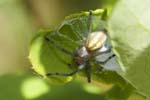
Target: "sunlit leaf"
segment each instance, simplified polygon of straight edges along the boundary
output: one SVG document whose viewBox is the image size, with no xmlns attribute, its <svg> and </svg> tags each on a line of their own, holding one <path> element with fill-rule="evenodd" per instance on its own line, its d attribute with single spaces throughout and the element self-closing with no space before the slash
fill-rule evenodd
<svg viewBox="0 0 150 100">
<path fill-rule="evenodd" d="M 44 94 L 48 93 L 50 89 L 50 85 L 49 87 L 44 81 L 39 78 L 35 77 L 37 78 L 34 77 L 33 77 L 26 79 L 22 82 L 21 91 L 23 95 L 26 99 L 34 99 L 39 97 Z"/>
<path fill-rule="evenodd" d="M 118 61 L 124 73 L 120 73 L 123 77 L 143 94 L 147 96 L 148 97 L 150 97 L 150 76 L 149 78 L 150 72 L 150 20 L 150 1 L 148 0 L 121 0 L 114 9 L 110 19 L 109 22 L 110 32 L 109 36 L 110 35 L 112 43 L 114 50 L 117 55 Z"/>
</svg>

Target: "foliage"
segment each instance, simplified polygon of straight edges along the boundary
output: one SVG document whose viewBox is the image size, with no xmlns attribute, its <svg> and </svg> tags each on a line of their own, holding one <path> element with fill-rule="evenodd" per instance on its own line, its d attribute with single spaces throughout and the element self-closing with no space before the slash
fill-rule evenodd
<svg viewBox="0 0 150 100">
<path fill-rule="evenodd" d="M 66 18 L 64 22 L 54 30 L 43 30 L 39 32 L 37 36 L 33 39 L 31 46 L 30 53 L 29 57 L 31 62 L 33 65 L 33 69 L 36 73 L 45 78 L 48 82 L 55 83 L 63 84 L 71 81 L 74 77 L 51 76 L 49 77 L 45 76 L 46 73 L 51 72 L 64 72 L 66 73 L 71 71 L 71 69 L 67 67 L 64 63 L 70 63 L 72 59 L 70 56 L 68 56 L 57 49 L 50 43 L 44 39 L 46 35 L 62 47 L 72 52 L 76 48 L 82 44 L 84 39 L 88 36 L 88 24 L 87 26 L 88 18 L 88 12 L 83 12 L 81 13 L 72 15 Z M 134 92 L 136 91 L 138 92 L 132 85 L 128 83 L 128 81 L 123 79 L 120 75 L 123 72 L 121 71 L 120 70 L 119 74 L 114 71 L 110 70 L 107 70 L 103 72 L 97 73 L 95 73 L 95 68 L 92 72 L 92 79 L 97 82 L 107 84 L 113 84 L 112 89 L 111 87 L 109 92 L 108 90 L 106 97 L 110 99 L 110 98 L 114 98 L 114 100 L 126 100 L 136 93 Z M 94 14 L 92 23 L 93 27 L 92 31 L 99 31 L 105 28 L 109 30 L 106 23 L 106 20 L 101 20 L 104 19 L 108 19 L 103 17 L 105 10 L 97 10 L 92 14 Z M 113 42 L 113 32 L 111 35 L 111 30 L 109 34 L 111 40 L 109 41 Z M 81 74 L 80 72 L 80 77 L 85 77 L 85 75 L 83 71 Z M 117 53 L 119 57 L 119 55 L 116 49 L 114 48 L 116 54 Z M 122 94 L 118 94 L 118 91 L 122 92 L 120 93 Z M 112 69 L 116 71 L 115 67 Z M 144 96 L 143 98 L 139 100 L 144 100 Z M 114 43 L 111 44 L 115 47 Z M 139 93 L 138 95 L 141 97 Z M 108 22 L 111 23 L 111 22 L 112 21 Z M 117 35 L 115 36 L 120 36 L 118 35 Z M 113 66 L 117 66 L 115 65 L 114 65 Z"/>
<path fill-rule="evenodd" d="M 115 54 L 117 55 L 118 61 L 120 64 L 123 71 L 123 73 L 120 73 L 124 78 L 143 94 L 148 97 L 150 97 L 150 89 L 149 91 L 150 85 L 150 76 L 149 78 L 150 70 L 150 61 L 149 63 L 150 57 L 150 38 L 149 40 L 150 34 L 150 29 L 149 31 L 150 25 L 149 19 L 150 11 L 150 6 L 149 8 L 150 1 L 148 0 L 142 0 L 144 1 L 138 0 L 121 0 L 116 6 L 113 11 L 110 18 L 109 23 L 111 41 L 114 48 Z"/>
<path fill-rule="evenodd" d="M 54 1 L 48 0 L 0 0 L 0 7 L 1 31 L 0 29 L 1 36 L 0 43 L 2 44 L 0 54 L 1 60 L 0 65 L 0 100 L 50 100 L 48 99 L 57 100 L 59 99 L 64 100 L 70 98 L 73 100 L 89 99 L 100 100 L 149 100 L 150 92 L 149 88 L 150 88 L 149 68 L 150 64 L 149 60 L 150 38 L 149 25 L 150 10 L 149 6 L 150 2 L 149 0 L 97 0 L 89 1 L 73 0 L 58 0 Z M 88 34 L 88 17 L 90 8 L 93 12 L 92 25 L 93 27 L 92 31 L 99 31 L 105 28 L 108 32 L 109 41 L 106 42 L 106 45 L 112 45 L 113 49 L 112 53 L 116 53 L 116 57 L 112 59 L 104 66 L 106 70 L 100 71 L 97 70 L 94 64 L 92 64 L 92 83 L 88 84 L 86 80 L 86 75 L 84 71 L 82 71 L 75 76 L 70 77 L 52 76 L 44 76 L 48 72 L 70 72 L 75 68 L 70 68 L 64 63 L 69 63 L 72 61 L 72 57 L 68 56 L 61 52 L 45 40 L 45 35 L 64 48 L 72 52 L 76 48 L 80 46 L 86 38 Z M 36 33 L 35 32 L 40 27 L 50 27 L 59 23 L 63 17 L 70 13 L 78 12 L 82 10 L 82 12 L 65 17 L 64 21 L 55 28 L 43 29 Z M 33 66 L 32 69 L 36 73 L 35 77 L 29 70 L 24 70 L 30 66 L 28 62 L 29 59 Z M 29 42 L 33 34 L 34 32 L 35 34 L 30 46 L 29 57 L 27 60 Z M 106 58 L 102 55 L 94 59 Z M 11 71 L 16 71 L 12 74 L 6 74 Z M 98 8 L 106 8 L 104 9 L 96 9 Z M 117 5 L 113 5 L 117 2 Z M 19 68 L 19 73 L 17 72 Z M 62 85 L 55 85 L 60 84 Z"/>
</svg>

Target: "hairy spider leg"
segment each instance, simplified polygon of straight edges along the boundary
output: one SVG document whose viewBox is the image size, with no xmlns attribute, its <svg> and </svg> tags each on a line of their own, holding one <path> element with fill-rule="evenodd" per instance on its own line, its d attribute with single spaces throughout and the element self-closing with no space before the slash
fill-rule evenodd
<svg viewBox="0 0 150 100">
<path fill-rule="evenodd" d="M 117 55 L 113 54 L 112 55 L 108 57 L 105 61 L 96 61 L 97 64 L 103 64 L 104 65 L 105 64 L 111 59 Z"/>
<path fill-rule="evenodd" d="M 72 76 L 78 72 L 79 71 L 81 70 L 86 66 L 83 64 L 78 67 L 78 68 L 73 71 L 69 73 L 57 73 L 59 72 L 51 73 L 47 73 L 46 76 L 56 75 L 57 76 Z"/>
<path fill-rule="evenodd" d="M 79 71 L 83 69 L 85 66 L 83 63 L 82 65 L 81 65 L 76 69 L 73 71 L 69 73 L 57 73 L 59 72 L 51 73 L 47 73 L 46 76 L 56 75 L 59 76 L 71 76 L 75 74 Z M 53 46 L 66 54 L 67 54 L 72 56 L 73 54 L 67 50 L 63 48 L 50 39 L 49 37 L 45 36 L 45 39 L 50 42 Z M 90 73 L 91 75 L 91 71 L 90 67 L 92 67 L 88 64 L 87 63 L 86 68 L 87 74 L 88 82 L 91 82 L 91 76 Z M 88 18 L 89 22 L 88 24 L 89 32 L 90 33 L 91 33 L 92 27 L 91 23 L 92 25 L 92 12 L 90 9 L 89 14 L 89 20 Z M 69 66 L 72 64 L 65 64 Z"/>
<path fill-rule="evenodd" d="M 92 29 L 92 17 L 93 15 L 92 10 L 89 10 L 89 14 L 88 23 L 88 29 L 89 35 L 91 33 Z"/>
<path fill-rule="evenodd" d="M 88 61 L 85 67 L 86 68 L 86 72 L 87 78 L 88 83 L 91 83 L 91 66 L 89 62 L 90 61 Z"/>
<path fill-rule="evenodd" d="M 54 46 L 54 47 L 68 55 L 72 55 L 71 56 L 74 54 L 69 51 L 63 48 L 53 41 L 51 41 L 53 40 L 49 38 L 51 37 L 45 36 L 45 39 Z"/>
<path fill-rule="evenodd" d="M 104 69 L 103 65 L 104 65 L 110 60 L 117 55 L 114 54 L 110 56 L 104 61 L 95 61 L 97 65 L 98 63 L 97 69 L 100 71 L 104 71 Z"/>
<path fill-rule="evenodd" d="M 46 76 L 56 75 L 59 76 L 71 76 L 75 74 L 80 70 L 82 69 L 82 66 L 79 66 L 79 67 L 70 73 L 61 73 L 57 72 L 53 73 L 47 73 Z M 68 55 L 71 55 L 72 57 L 73 54 L 65 49 L 58 45 L 48 37 L 47 36 L 44 38 L 56 48 L 64 53 Z M 67 63 L 65 63 L 67 62 L 62 61 L 63 63 L 70 67 L 72 65 Z"/>
<path fill-rule="evenodd" d="M 66 54 L 73 56 L 72 55 L 74 54 L 69 51 L 63 48 L 56 43 L 51 39 L 49 38 L 51 37 L 45 36 L 45 39 L 53 45 L 53 46 Z M 92 17 L 93 13 L 92 15 L 92 10 L 89 11 L 89 15 L 88 22 L 89 20 L 88 25 L 89 33 L 91 33 L 92 27 Z"/>
<path fill-rule="evenodd" d="M 65 49 L 61 47 L 49 38 L 46 36 L 45 39 L 50 42 L 53 46 L 64 53 L 68 55 L 71 55 L 72 57 L 72 53 Z M 66 62 L 65 60 L 58 57 L 58 58 L 61 62 L 69 67 L 71 67 L 71 64 Z"/>
</svg>

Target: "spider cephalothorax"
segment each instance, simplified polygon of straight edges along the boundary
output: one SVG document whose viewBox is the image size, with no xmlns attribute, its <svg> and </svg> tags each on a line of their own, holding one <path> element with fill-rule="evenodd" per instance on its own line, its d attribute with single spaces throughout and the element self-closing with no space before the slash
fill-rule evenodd
<svg viewBox="0 0 150 100">
<path fill-rule="evenodd" d="M 91 32 L 91 25 L 92 15 L 92 11 L 90 11 L 89 14 L 89 24 L 88 22 L 89 30 L 89 34 L 84 42 L 81 46 L 76 48 L 73 53 L 72 53 L 56 44 L 56 43 L 49 38 L 47 37 L 44 38 L 48 41 L 55 47 L 61 51 L 71 56 L 72 56 L 72 60 L 71 64 L 69 64 L 67 65 L 73 66 L 77 66 L 76 70 L 75 68 L 71 73 L 57 73 L 59 72 L 53 73 L 49 73 L 45 74 L 48 76 L 52 75 L 67 76 L 71 76 L 75 74 L 79 71 L 85 68 L 87 76 L 88 83 L 89 82 L 91 82 L 91 68 L 90 61 L 94 61 L 92 62 L 95 63 L 104 64 L 113 57 L 116 55 L 113 55 L 109 57 L 104 61 L 100 61 L 102 62 L 98 61 L 92 59 L 95 58 L 95 57 L 100 55 L 101 54 L 106 53 L 111 51 L 111 48 L 105 48 L 104 44 L 105 44 L 107 38 L 106 31 L 104 30 L 93 32 Z M 100 67 L 102 66 L 98 66 L 96 67 Z"/>
</svg>

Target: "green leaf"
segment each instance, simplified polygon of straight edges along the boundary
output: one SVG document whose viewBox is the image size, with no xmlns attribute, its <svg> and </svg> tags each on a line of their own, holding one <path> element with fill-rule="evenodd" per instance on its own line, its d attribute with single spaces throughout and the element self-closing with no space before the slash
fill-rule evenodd
<svg viewBox="0 0 150 100">
<path fill-rule="evenodd" d="M 83 45 L 84 41 L 88 35 L 89 34 L 88 29 L 88 14 L 87 12 L 83 12 L 79 14 L 72 15 L 66 18 L 59 27 L 54 30 L 42 30 L 38 32 L 36 36 L 33 40 L 31 44 L 30 53 L 29 58 L 33 66 L 33 70 L 40 75 L 52 83 L 56 83 L 63 84 L 71 81 L 74 77 L 53 76 L 46 77 L 48 76 L 44 75 L 49 72 L 60 72 L 67 73 L 72 71 L 72 69 L 67 66 L 66 63 L 72 63 L 73 56 L 67 55 L 61 51 L 49 42 L 46 38 L 48 38 L 52 40 L 52 41 L 56 43 L 63 48 L 73 53 L 74 50 L 80 46 Z M 108 96 L 111 97 L 115 95 L 115 97 L 112 97 L 118 100 L 120 100 L 120 98 L 124 98 L 121 100 L 126 100 L 132 93 L 135 89 L 129 84 L 121 77 L 115 71 L 109 70 L 97 72 L 96 65 L 93 64 L 92 68 L 91 66 L 92 72 L 92 82 L 96 81 L 96 82 L 105 84 L 110 85 L 109 91 L 110 89 L 110 91 Z M 107 28 L 106 23 L 105 21 L 101 20 L 101 18 L 102 18 L 106 19 L 102 16 L 101 12 L 96 12 L 99 10 L 95 10 L 97 11 L 94 11 L 94 15 L 92 18 L 92 22 L 93 28 L 92 26 L 92 31 L 100 31 L 105 28 Z M 80 78 L 82 77 L 86 78 L 86 73 L 83 71 L 79 74 Z M 121 93 L 119 97 L 116 96 L 120 90 L 122 92 Z M 75 67 L 79 67 L 77 66 L 72 66 Z M 112 65 L 115 66 L 117 65 Z"/>
<path fill-rule="evenodd" d="M 32 76 L 27 73 L 25 74 L 27 75 L 23 74 L 16 74 L 6 75 L 0 76 L 0 90 L 1 88 L 0 95 L 1 93 L 0 98 L 2 100 L 32 100 L 30 99 L 34 100 L 38 100 L 36 99 L 44 95 L 49 93 L 50 92 L 50 88 L 48 84 L 41 79 L 32 75 Z"/>
<path fill-rule="evenodd" d="M 84 39 L 88 36 L 89 32 L 88 28 L 88 24 L 89 12 L 81 12 L 83 13 L 76 14 L 66 17 L 66 18 L 59 27 L 54 30 L 41 30 L 41 31 L 37 33 L 36 37 L 33 39 L 31 44 L 29 58 L 33 66 L 34 71 L 48 80 L 53 83 L 65 83 L 70 81 L 74 78 L 73 77 L 53 76 L 48 77 L 44 75 L 49 72 L 60 72 L 67 73 L 73 71 L 66 65 L 72 63 L 72 56 L 66 54 L 59 50 L 46 40 L 45 37 L 46 36 L 63 48 L 73 53 L 74 50 L 78 47 L 83 44 Z M 100 19 L 104 10 L 97 10 L 93 11 L 92 23 L 93 27 L 92 26 L 92 31 L 98 31 L 103 29 L 106 28 L 106 23 Z"/>
<path fill-rule="evenodd" d="M 62 86 L 46 84 L 48 83 L 43 80 L 44 79 L 39 78 L 36 76 L 34 76 L 29 73 L 26 73 L 22 74 L 16 74 L 6 75 L 0 76 L 0 89 L 3 91 L 0 91 L 0 100 L 57 100 L 61 99 L 62 100 L 66 100 L 66 96 L 68 98 L 72 98 L 72 99 L 73 100 L 93 99 L 96 100 L 113 100 L 110 98 L 111 99 L 106 99 L 103 94 L 100 93 L 98 94 L 89 93 L 90 92 L 85 91 L 86 90 L 82 88 L 82 84 L 84 86 L 83 82 L 73 82 L 69 84 Z M 141 99 L 130 99 L 133 100 L 143 100 Z M 101 89 L 102 88 L 98 86 L 98 88 L 99 88 Z M 93 91 L 89 91 L 92 92 L 95 90 L 91 90 Z M 121 95 L 125 93 L 121 92 L 122 93 Z M 121 100 L 119 99 L 114 99 L 117 100 Z M 88 88 L 90 88 L 89 86 Z M 120 89 L 119 87 L 118 89 Z M 65 89 L 65 93 L 64 91 Z M 75 97 L 73 98 L 71 97 Z M 117 89 L 116 90 L 117 92 Z"/>
<path fill-rule="evenodd" d="M 0 76 L 0 90 L 1 88 L 0 95 L 0 100 L 61 100 L 66 100 L 66 98 L 72 98 L 72 99 L 73 100 L 77 100 L 90 99 L 88 98 L 93 99 L 93 98 L 96 100 L 100 99 L 102 100 L 106 100 L 102 94 L 98 94 L 98 95 L 88 93 L 84 91 L 81 87 L 81 83 L 77 82 L 73 82 L 69 84 L 62 86 L 51 85 L 46 82 L 42 79 L 36 76 L 34 76 L 29 73 L 24 72 L 26 73 L 22 74 L 13 74 Z M 64 91 L 65 89 L 65 93 Z M 75 97 L 73 98 L 71 97 Z"/>
<path fill-rule="evenodd" d="M 105 97 L 109 100 L 146 100 L 146 97 L 142 95 L 141 94 L 136 92 L 134 88 L 129 84 L 125 84 L 123 88 L 118 87 L 120 86 L 115 85 L 111 90 L 106 93 L 105 92 Z"/>
<path fill-rule="evenodd" d="M 45 38 L 44 38 L 46 34 L 51 34 L 49 35 L 53 34 L 53 32 L 49 30 L 41 30 L 38 34 L 33 40 L 31 46 L 30 53 L 29 57 L 31 62 L 32 62 L 33 67 L 32 67 L 36 73 L 37 73 L 42 76 L 46 79 L 50 81 L 61 83 L 63 83 L 67 81 L 70 81 L 71 80 L 71 76 L 70 78 L 60 77 L 62 78 L 52 77 L 50 79 L 45 76 L 46 73 L 51 72 L 63 72 L 65 71 L 66 72 L 71 70 L 68 68 L 67 67 L 61 60 L 63 59 L 59 57 L 63 57 L 63 58 L 68 60 L 72 59 L 58 50 L 45 40 Z M 56 37 L 59 35 L 55 35 Z M 60 38 L 59 36 L 58 38 Z M 59 56 L 60 55 L 62 56 Z"/>
<path fill-rule="evenodd" d="M 150 1 L 148 0 L 121 0 L 116 6 L 113 11 L 109 21 L 110 34 L 112 45 L 113 45 L 115 54 L 117 55 L 118 61 L 123 71 L 123 72 L 119 73 L 140 92 L 148 97 L 150 97 L 150 76 L 149 78 L 150 72 L 150 5 Z"/>
</svg>

